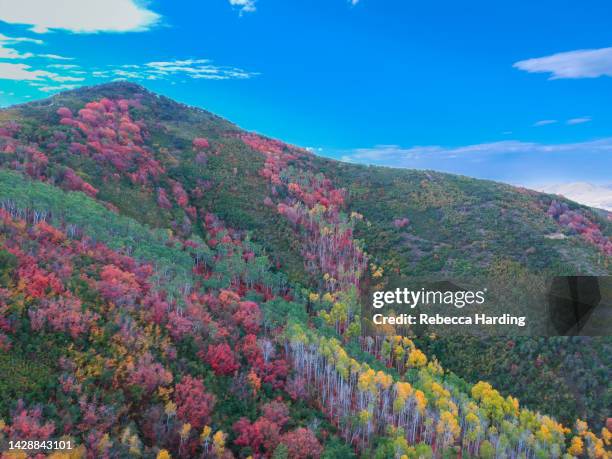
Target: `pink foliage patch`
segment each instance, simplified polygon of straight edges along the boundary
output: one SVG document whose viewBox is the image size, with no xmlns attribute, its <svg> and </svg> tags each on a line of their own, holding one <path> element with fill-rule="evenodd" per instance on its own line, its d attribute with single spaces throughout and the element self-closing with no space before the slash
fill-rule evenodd
<svg viewBox="0 0 612 459">
<path fill-rule="evenodd" d="M 67 168 L 64 174 L 64 183 L 67 189 L 75 191 L 81 191 L 88 195 L 92 197 L 96 197 L 98 190 L 78 176 L 72 168 Z"/>
<path fill-rule="evenodd" d="M 131 118 L 129 107 L 138 105 L 136 101 L 123 99 L 115 100 L 104 98 L 99 101 L 88 102 L 83 109 L 79 110 L 78 114 L 75 118 L 70 111 L 64 107 L 58 110 L 58 114 L 61 118 L 60 123 L 73 128 L 73 134 L 78 141 L 71 144 L 70 151 L 76 153 L 90 156 L 99 163 L 108 164 L 121 173 L 125 174 L 135 183 L 145 185 L 149 183 L 150 178 L 158 177 L 164 170 L 149 150 L 144 144 L 144 124 Z"/>
<path fill-rule="evenodd" d="M 205 138 L 201 138 L 197 137 L 199 138 L 194 138 L 192 143 L 194 148 L 197 149 L 206 149 L 210 147 L 209 141 Z"/>
<path fill-rule="evenodd" d="M 586 241 L 596 246 L 606 255 L 612 255 L 612 238 L 605 236 L 601 231 L 600 227 L 593 221 L 578 211 L 569 210 L 568 204 L 553 200 L 546 213 L 550 216 L 560 225 L 568 229 L 572 232 L 579 235 Z"/>
</svg>

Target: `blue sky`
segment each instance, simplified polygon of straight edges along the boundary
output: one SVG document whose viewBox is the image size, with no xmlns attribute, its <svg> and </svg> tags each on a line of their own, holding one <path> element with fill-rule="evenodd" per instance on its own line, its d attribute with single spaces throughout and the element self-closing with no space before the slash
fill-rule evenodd
<svg viewBox="0 0 612 459">
<path fill-rule="evenodd" d="M 220 0 L 136 2 L 132 0 L 0 0 L 0 104 L 4 106 L 48 96 L 62 89 L 125 78 L 186 103 L 206 108 L 248 129 L 306 147 L 322 154 L 345 160 L 399 167 L 427 168 L 533 186 L 554 182 L 584 181 L 612 184 L 612 4 L 608 1 L 511 1 L 307 0 Z"/>
</svg>

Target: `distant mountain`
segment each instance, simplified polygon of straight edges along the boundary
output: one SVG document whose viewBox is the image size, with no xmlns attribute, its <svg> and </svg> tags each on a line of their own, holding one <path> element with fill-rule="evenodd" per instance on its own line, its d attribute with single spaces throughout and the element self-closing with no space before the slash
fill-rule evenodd
<svg viewBox="0 0 612 459">
<path fill-rule="evenodd" d="M 304 458 L 399 457 L 561 457 L 564 451 L 579 457 L 581 448 L 602 452 L 608 434 L 598 437 L 609 413 L 610 338 L 521 338 L 361 337 L 360 296 L 369 286 L 390 290 L 420 278 L 491 278 L 505 285 L 503 304 L 519 304 L 545 276 L 573 273 L 610 274 L 612 222 L 600 212 L 562 197 L 498 183 L 436 172 L 370 167 L 321 158 L 304 149 L 249 132 L 205 110 L 184 105 L 130 83 L 120 82 L 66 92 L 47 99 L 0 110 L 0 454 L 11 440 L 71 439 L 79 446 L 71 457 L 219 458 L 246 457 Z M 598 433 L 590 433 L 576 418 L 585 419 Z"/>
<path fill-rule="evenodd" d="M 612 212 L 612 185 L 603 186 L 599 185 L 595 185 L 585 182 L 575 182 L 569 183 L 552 184 L 537 188 L 537 190 L 542 192 L 560 195 L 572 200 L 588 206 L 607 210 Z"/>
</svg>

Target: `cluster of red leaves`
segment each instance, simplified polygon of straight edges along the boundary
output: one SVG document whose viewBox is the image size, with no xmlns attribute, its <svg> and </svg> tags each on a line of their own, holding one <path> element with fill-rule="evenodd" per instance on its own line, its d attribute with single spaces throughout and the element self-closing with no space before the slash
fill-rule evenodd
<svg viewBox="0 0 612 459">
<path fill-rule="evenodd" d="M 77 175 L 74 170 L 70 168 L 66 168 L 64 175 L 63 181 L 65 186 L 68 190 L 75 191 L 81 191 L 90 196 L 95 198 L 99 190 L 95 188 L 90 184 Z"/>
<path fill-rule="evenodd" d="M 172 381 L 173 377 L 171 372 L 165 369 L 160 363 L 156 362 L 150 353 L 147 352 L 135 362 L 128 365 L 128 374 L 127 383 L 133 385 L 143 388 L 146 393 L 151 393 L 159 387 L 169 385 Z"/>
<path fill-rule="evenodd" d="M 14 441 L 29 440 L 48 440 L 55 431 L 55 426 L 53 422 L 44 422 L 42 418 L 42 411 L 39 406 L 30 410 L 26 409 L 23 402 L 19 401 L 15 409 L 12 414 L 12 420 L 10 426 L 6 428 L 9 439 Z"/>
<path fill-rule="evenodd" d="M 205 138 L 201 138 L 197 137 L 199 138 L 194 138 L 192 142 L 193 148 L 197 150 L 208 149 L 210 146 L 209 141 Z"/>
<path fill-rule="evenodd" d="M 183 208 L 187 207 L 189 201 L 188 196 L 181 184 L 178 182 L 173 180 L 171 181 L 172 191 L 173 195 L 178 205 Z"/>
<path fill-rule="evenodd" d="M 29 316 L 32 329 L 38 331 L 44 328 L 45 324 L 49 326 L 51 330 L 55 331 L 68 333 L 74 338 L 87 333 L 99 318 L 98 314 L 88 311 L 83 311 L 82 304 L 79 299 L 68 294 L 61 297 L 49 299 L 43 299 L 40 303 L 38 309 L 29 309 Z"/>
<path fill-rule="evenodd" d="M 49 158 L 39 148 L 38 144 L 25 144 L 16 137 L 21 128 L 17 123 L 10 123 L 0 128 L 0 159 L 0 163 L 6 164 L 11 169 L 27 173 L 32 178 L 43 181 L 48 181 L 48 172 Z"/>
<path fill-rule="evenodd" d="M 289 453 L 288 457 L 295 458 L 319 458 L 323 449 L 316 437 L 309 429 L 302 428 L 283 433 L 282 432 L 289 418 L 289 412 L 287 406 L 279 401 L 273 401 L 262 406 L 263 415 L 253 422 L 243 417 L 232 426 L 236 436 L 235 445 L 249 447 L 255 457 L 270 457 L 279 444 L 284 444 L 287 448 Z"/>
<path fill-rule="evenodd" d="M 185 376 L 175 387 L 174 398 L 177 409 L 177 415 L 184 423 L 190 423 L 192 427 L 199 431 L 206 425 L 210 424 L 210 418 L 215 402 L 215 397 L 205 391 L 204 383 L 199 379 L 189 376 Z"/>
<path fill-rule="evenodd" d="M 399 218 L 394 220 L 393 223 L 394 227 L 398 229 L 404 228 L 410 224 L 410 220 L 408 218 L 404 217 L 405 218 Z"/>
<path fill-rule="evenodd" d="M 212 368 L 217 375 L 233 375 L 240 366 L 229 344 L 225 343 L 213 344 L 209 345 L 205 358 L 205 360 Z"/>
<path fill-rule="evenodd" d="M 110 164 L 119 174 L 126 174 L 135 184 L 148 185 L 151 178 L 155 178 L 164 172 L 163 168 L 144 144 L 145 129 L 144 122 L 132 120 L 129 107 L 139 107 L 138 101 L 123 99 L 113 100 L 104 98 L 98 101 L 89 102 L 74 116 L 69 108 L 63 107 L 57 110 L 62 125 L 71 126 L 74 139 L 70 147 L 70 151 L 76 154 L 91 156 L 95 160 L 102 164 Z"/>
<path fill-rule="evenodd" d="M 568 229 L 572 232 L 578 234 L 586 241 L 596 246 L 606 255 L 612 255 L 612 238 L 606 236 L 601 232 L 601 228 L 593 221 L 578 211 L 569 210 L 568 204 L 553 200 L 548 208 L 547 213 L 550 216 L 560 225 Z"/>
</svg>

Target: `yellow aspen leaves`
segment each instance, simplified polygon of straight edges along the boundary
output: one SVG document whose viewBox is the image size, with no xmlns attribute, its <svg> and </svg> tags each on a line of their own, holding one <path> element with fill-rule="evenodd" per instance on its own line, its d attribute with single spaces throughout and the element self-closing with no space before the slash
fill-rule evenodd
<svg viewBox="0 0 612 459">
<path fill-rule="evenodd" d="M 606 446 L 611 446 L 612 444 L 612 432 L 611 432 L 605 427 L 603 427 L 601 431 L 601 437 L 603 441 Z"/>
<path fill-rule="evenodd" d="M 414 396 L 415 396 L 417 411 L 422 415 L 424 414 L 426 406 L 427 406 L 427 400 L 424 393 L 422 391 L 418 390 L 416 390 Z"/>
<path fill-rule="evenodd" d="M 225 449 L 226 434 L 225 434 L 220 430 L 213 435 L 213 448 L 216 454 L 220 456 L 221 455 L 222 455 Z"/>
<path fill-rule="evenodd" d="M 418 349 L 412 349 L 408 357 L 408 366 L 415 368 L 421 368 L 427 364 L 427 358 L 423 352 Z"/>
<path fill-rule="evenodd" d="M 412 395 L 413 391 L 411 384 L 407 382 L 397 382 L 395 386 L 397 395 L 397 397 L 406 400 Z"/>
<path fill-rule="evenodd" d="M 458 435 L 460 434 L 461 430 L 458 422 L 454 415 L 448 411 L 443 411 L 440 416 L 440 418 L 436 426 L 436 432 L 441 436 L 445 437 L 445 444 L 449 444 L 453 442 Z"/>
<path fill-rule="evenodd" d="M 187 423 L 183 424 L 179 433 L 181 439 L 185 439 L 189 436 L 192 427 L 190 423 Z"/>
<path fill-rule="evenodd" d="M 324 294 L 322 299 L 326 302 L 331 303 L 334 301 L 334 298 L 331 293 L 328 292 Z"/>
<path fill-rule="evenodd" d="M 207 426 L 204 426 L 200 435 L 200 440 L 203 441 L 204 441 L 209 438 L 212 432 L 212 430 L 210 426 L 206 425 Z"/>
<path fill-rule="evenodd" d="M 569 449 L 568 450 L 569 453 L 574 456 L 579 456 L 583 454 L 584 450 L 584 444 L 582 439 L 578 436 L 574 436 L 571 441 L 571 444 Z"/>
<path fill-rule="evenodd" d="M 393 381 L 391 375 L 386 374 L 382 371 L 378 371 L 376 374 L 375 378 L 375 382 L 378 386 L 384 390 L 387 390 L 391 385 Z"/>
<path fill-rule="evenodd" d="M 376 394 L 375 379 L 375 374 L 374 370 L 368 368 L 360 374 L 358 380 L 358 389 L 362 392 L 369 390 L 372 394 Z"/>
<path fill-rule="evenodd" d="M 169 417 L 171 417 L 175 415 L 176 413 L 176 408 L 177 408 L 175 403 L 171 401 L 168 401 L 165 405 L 164 410 L 165 414 Z"/>
</svg>

